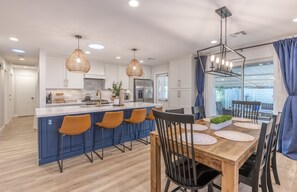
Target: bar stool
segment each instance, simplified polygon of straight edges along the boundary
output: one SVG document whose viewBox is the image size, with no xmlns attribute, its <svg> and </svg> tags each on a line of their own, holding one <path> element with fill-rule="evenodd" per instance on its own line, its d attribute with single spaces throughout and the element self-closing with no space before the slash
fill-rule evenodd
<svg viewBox="0 0 297 192">
<path fill-rule="evenodd" d="M 161 110 L 164 108 L 160 107 L 155 107 L 151 109 L 149 115 L 146 116 L 146 120 L 148 120 L 149 128 L 151 133 L 153 130 L 153 125 L 155 122 L 155 118 L 153 114 L 153 110 L 163 111 Z M 148 144 L 150 143 L 149 141 Z"/>
<path fill-rule="evenodd" d="M 104 115 L 102 122 L 95 123 L 98 128 L 101 128 L 101 140 L 100 138 L 101 144 L 101 155 L 99 155 L 96 151 L 95 147 L 96 141 L 96 128 L 94 129 L 93 140 L 93 151 L 99 158 L 103 160 L 104 147 L 103 146 L 104 133 L 104 129 L 112 129 L 113 131 L 113 146 L 115 147 L 124 153 L 125 152 L 125 148 L 123 142 L 122 144 L 123 128 L 122 123 L 123 121 L 124 113 L 123 111 L 120 111 L 116 112 L 106 112 Z M 120 125 L 121 130 L 120 141 L 120 145 L 124 146 L 123 147 L 123 149 L 122 149 L 115 145 L 115 141 L 114 143 L 115 137 L 115 128 L 119 127 Z"/>
<path fill-rule="evenodd" d="M 146 116 L 147 109 L 134 109 L 132 112 L 131 117 L 128 119 L 124 119 L 124 122 L 128 125 L 130 136 L 130 147 L 129 149 L 126 145 L 125 147 L 130 150 L 132 150 L 132 142 L 131 133 L 133 133 L 133 131 L 131 131 L 131 127 L 134 128 L 134 131 L 136 139 L 138 139 L 139 135 L 139 128 L 145 120 Z M 138 127 L 137 131 L 135 127 L 136 126 Z M 138 136 L 136 135 L 137 133 L 138 131 Z M 147 137 L 146 138 L 147 140 Z"/>
<path fill-rule="evenodd" d="M 61 128 L 58 131 L 60 135 L 59 139 L 58 150 L 58 156 L 57 161 L 61 174 L 63 171 L 63 160 L 64 145 L 63 141 L 65 136 L 72 136 L 79 135 L 83 134 L 88 131 L 89 139 L 91 140 L 90 128 L 91 126 L 91 119 L 90 114 L 86 114 L 88 115 L 67 116 L 64 117 Z M 85 135 L 83 135 L 83 141 L 84 153 L 91 163 L 93 163 L 93 159 L 92 150 L 91 153 L 91 157 L 89 157 L 85 150 L 86 142 Z"/>
</svg>

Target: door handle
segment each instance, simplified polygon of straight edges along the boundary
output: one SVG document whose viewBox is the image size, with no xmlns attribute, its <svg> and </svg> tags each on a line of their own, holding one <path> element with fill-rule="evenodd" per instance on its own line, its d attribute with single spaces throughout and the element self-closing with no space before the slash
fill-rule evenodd
<svg viewBox="0 0 297 192">
<path fill-rule="evenodd" d="M 34 97 L 31 97 L 31 100 L 34 100 Z"/>
</svg>

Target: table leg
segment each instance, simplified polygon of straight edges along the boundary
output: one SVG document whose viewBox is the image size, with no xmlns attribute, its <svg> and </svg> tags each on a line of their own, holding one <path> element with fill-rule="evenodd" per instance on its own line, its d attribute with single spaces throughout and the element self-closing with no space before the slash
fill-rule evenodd
<svg viewBox="0 0 297 192">
<path fill-rule="evenodd" d="M 160 150 L 160 146 L 158 145 L 156 136 L 155 136 L 151 134 L 150 137 L 151 144 L 150 145 L 150 153 L 151 163 L 151 192 L 161 192 L 161 158 L 160 160 L 161 155 Z"/>
<path fill-rule="evenodd" d="M 236 165 L 225 162 L 223 162 L 222 165 L 222 192 L 238 192 L 238 187 L 239 173 L 238 166 Z"/>
</svg>

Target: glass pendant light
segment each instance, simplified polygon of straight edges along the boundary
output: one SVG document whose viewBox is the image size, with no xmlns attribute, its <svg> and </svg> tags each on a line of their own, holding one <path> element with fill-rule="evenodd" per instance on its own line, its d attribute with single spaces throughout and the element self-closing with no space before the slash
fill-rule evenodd
<svg viewBox="0 0 297 192">
<path fill-rule="evenodd" d="M 131 61 L 127 67 L 126 72 L 126 74 L 130 77 L 141 77 L 143 74 L 143 69 L 141 65 L 139 63 L 137 59 L 135 59 L 135 52 L 138 50 L 134 48 L 131 50 L 134 51 L 134 57 Z"/>
<path fill-rule="evenodd" d="M 75 35 L 75 39 L 76 37 L 78 40 L 78 48 L 74 50 L 74 51 L 69 57 L 66 62 L 66 67 L 68 71 L 73 72 L 85 73 L 89 72 L 91 65 L 90 67 L 90 63 L 85 54 L 79 47 L 79 39 L 80 39 L 83 37 L 79 35 Z"/>
</svg>

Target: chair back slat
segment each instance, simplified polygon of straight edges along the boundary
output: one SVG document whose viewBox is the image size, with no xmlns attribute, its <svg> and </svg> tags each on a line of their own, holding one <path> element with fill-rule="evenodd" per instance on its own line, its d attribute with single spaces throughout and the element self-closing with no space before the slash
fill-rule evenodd
<svg viewBox="0 0 297 192">
<path fill-rule="evenodd" d="M 232 103 L 232 116 L 235 117 L 239 117 L 251 119 L 257 122 L 259 114 L 260 106 L 261 106 L 261 102 L 253 101 L 237 101 L 233 100 Z"/>
<path fill-rule="evenodd" d="M 197 164 L 195 160 L 191 157 L 195 157 L 195 154 L 193 140 L 193 126 L 195 119 L 193 115 L 186 115 L 178 113 L 174 113 L 162 112 L 156 110 L 152 110 L 155 117 L 158 132 L 165 165 L 165 172 L 168 177 L 172 180 L 185 186 L 192 186 L 197 185 L 197 176 L 196 169 L 193 169 Z"/>
<path fill-rule="evenodd" d="M 281 115 L 281 113 L 277 114 L 279 115 L 273 115 L 274 123 L 272 131 L 272 135 L 271 148 L 271 152 L 274 152 L 276 150 L 277 142 L 279 134 L 279 130 Z"/>
<path fill-rule="evenodd" d="M 203 106 L 193 106 L 192 109 L 192 113 L 195 117 L 196 121 L 198 119 L 200 119 L 207 117 L 205 115 L 205 107 Z"/>
</svg>

